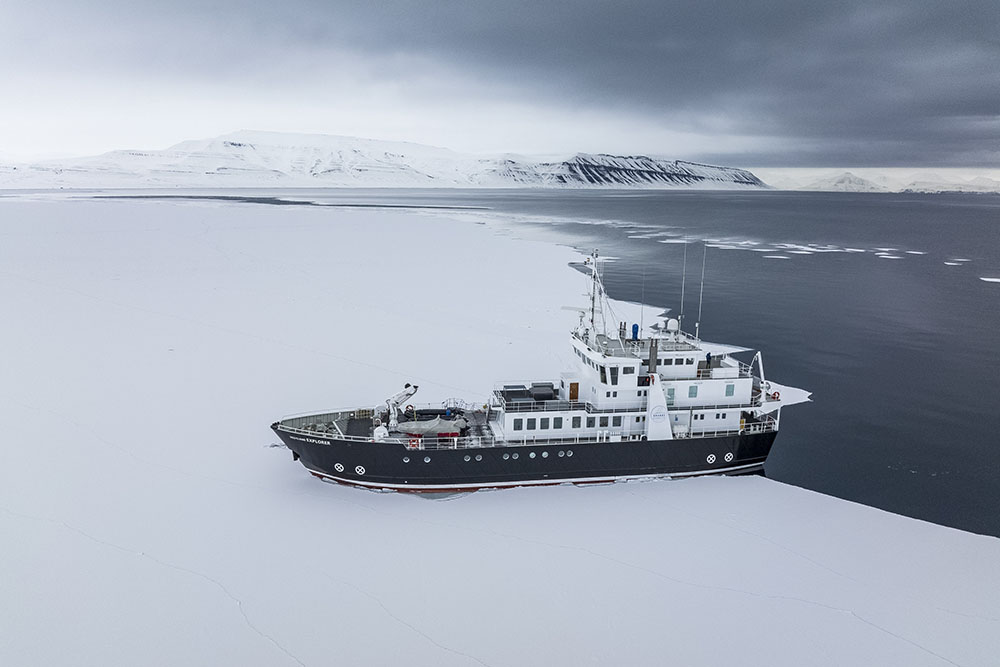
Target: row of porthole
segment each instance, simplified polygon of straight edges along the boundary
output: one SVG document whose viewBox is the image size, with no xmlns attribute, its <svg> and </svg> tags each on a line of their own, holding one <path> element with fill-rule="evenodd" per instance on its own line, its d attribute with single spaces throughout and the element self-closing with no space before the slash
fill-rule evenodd
<svg viewBox="0 0 1000 667">
<path fill-rule="evenodd" d="M 502 454 L 504 460 L 512 459 L 517 460 L 520 456 L 516 452 L 512 454 L 506 453 Z M 557 453 L 559 457 L 567 456 L 572 458 L 573 454 L 572 450 L 561 451 L 561 450 Z M 717 459 L 716 454 L 709 454 L 706 459 L 708 464 L 714 464 Z M 363 475 L 366 471 L 364 467 L 359 465 L 355 468 L 355 472 L 359 475 Z M 727 463 L 733 461 L 734 455 L 730 452 L 725 454 L 724 459 Z M 336 472 L 343 472 L 344 466 L 339 462 L 334 465 Z M 529 453 L 529 458 L 535 459 L 537 454 L 533 451 Z M 464 461 L 468 462 L 472 461 L 470 455 L 464 455 Z M 548 452 L 544 450 L 541 454 L 542 458 L 548 458 Z M 482 461 L 482 455 L 475 455 L 476 462 Z M 424 463 L 430 463 L 431 458 L 427 455 L 424 459 Z M 403 463 L 409 463 L 410 459 L 408 456 L 403 458 Z"/>
<path fill-rule="evenodd" d="M 561 450 L 556 454 L 560 457 L 573 457 L 573 450 Z M 508 453 L 503 454 L 503 460 L 507 460 L 511 459 L 516 460 L 520 457 L 516 452 L 512 454 Z M 541 453 L 542 458 L 546 458 L 550 455 L 546 450 Z M 470 455 L 464 455 L 464 462 L 471 462 Z M 410 457 L 406 456 L 401 460 L 405 463 L 410 463 Z M 478 462 L 482 461 L 482 455 L 476 455 L 474 459 Z M 536 458 L 536 452 L 529 452 L 529 458 Z M 425 463 L 430 463 L 431 459 L 428 455 L 423 459 Z"/>
</svg>

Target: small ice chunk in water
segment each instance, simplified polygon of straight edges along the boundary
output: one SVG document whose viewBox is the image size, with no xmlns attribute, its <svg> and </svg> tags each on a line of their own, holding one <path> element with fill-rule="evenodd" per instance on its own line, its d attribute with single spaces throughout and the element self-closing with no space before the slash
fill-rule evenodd
<svg viewBox="0 0 1000 667">
<path fill-rule="evenodd" d="M 908 253 L 906 254 L 919 255 L 924 255 L 927 253 L 923 251 L 908 250 L 904 252 Z"/>
<path fill-rule="evenodd" d="M 988 277 L 980 276 L 979 280 L 992 283 L 1000 283 L 1000 277 Z"/>
<path fill-rule="evenodd" d="M 792 254 L 809 255 L 813 254 L 814 253 L 808 250 L 789 250 L 788 253 Z"/>
<path fill-rule="evenodd" d="M 857 248 L 853 248 L 847 247 L 849 248 L 845 248 L 845 251 L 851 253 L 865 253 L 866 251 L 867 250 Z"/>
<path fill-rule="evenodd" d="M 963 263 L 951 261 L 945 261 L 944 264 L 948 266 L 961 266 L 962 264 Z"/>
<path fill-rule="evenodd" d="M 879 253 L 880 254 L 876 254 L 876 257 L 883 259 L 902 259 L 902 257 L 895 255 Z"/>
<path fill-rule="evenodd" d="M 784 255 L 764 255 L 764 258 L 775 259 L 786 259 L 784 260 L 790 259 L 790 258 Z"/>
</svg>

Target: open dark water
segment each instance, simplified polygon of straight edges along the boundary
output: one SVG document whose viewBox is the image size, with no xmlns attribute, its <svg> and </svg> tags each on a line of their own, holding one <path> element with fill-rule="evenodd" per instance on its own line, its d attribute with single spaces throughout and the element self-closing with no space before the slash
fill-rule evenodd
<svg viewBox="0 0 1000 667">
<path fill-rule="evenodd" d="M 468 215 L 513 214 L 523 231 L 588 251 L 595 247 L 618 260 L 606 264 L 606 283 L 612 297 L 679 308 L 683 241 L 689 240 L 685 329 L 694 329 L 703 242 L 708 239 L 702 338 L 763 350 L 765 372 L 777 381 L 813 391 L 813 403 L 788 409 L 765 472 L 770 478 L 895 512 L 974 532 L 1000 536 L 1000 283 L 983 282 L 979 276 L 1000 277 L 1000 196 L 755 192 L 557 191 L 324 190 L 290 195 L 322 203 L 486 207 Z M 879 258 L 878 251 L 899 259 Z"/>
</svg>

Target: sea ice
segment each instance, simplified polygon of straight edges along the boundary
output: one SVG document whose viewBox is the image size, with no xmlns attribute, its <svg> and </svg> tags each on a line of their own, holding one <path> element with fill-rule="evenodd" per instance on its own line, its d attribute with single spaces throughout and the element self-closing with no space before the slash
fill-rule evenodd
<svg viewBox="0 0 1000 667">
<path fill-rule="evenodd" d="M 267 424 L 286 413 L 373 404 L 409 381 L 420 385 L 419 400 L 480 399 L 504 379 L 554 378 L 574 360 L 565 338 L 576 316 L 560 307 L 578 304 L 587 278 L 566 267 L 581 257 L 565 247 L 522 239 L 493 223 L 400 211 L 196 202 L 62 200 L 34 201 L 0 197 L 1 344 L 5 353 L 0 398 L 5 444 L 0 450 L 0 665 L 267 665 L 390 664 L 497 667 L 532 664 L 713 665 L 995 664 L 1000 651 L 1000 541 L 909 519 L 762 478 L 718 478 L 477 493 L 435 502 L 404 494 L 378 494 L 320 483 L 279 447 Z M 652 324 L 662 309 L 615 303 L 616 315 Z"/>
</svg>

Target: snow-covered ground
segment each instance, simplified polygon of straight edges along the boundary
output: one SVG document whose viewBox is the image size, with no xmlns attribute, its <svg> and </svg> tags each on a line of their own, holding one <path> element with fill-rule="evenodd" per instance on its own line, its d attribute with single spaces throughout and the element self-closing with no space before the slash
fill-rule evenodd
<svg viewBox="0 0 1000 667">
<path fill-rule="evenodd" d="M 360 664 L 461 665 L 994 665 L 1000 649 L 1000 541 L 912 520 L 763 479 L 709 479 L 483 492 L 441 500 L 336 487 L 312 479 L 276 442 L 267 425 L 285 413 L 376 402 L 408 380 L 421 385 L 420 399 L 483 395 L 496 380 L 554 375 L 571 361 L 565 337 L 586 279 L 565 265 L 578 257 L 569 249 L 518 239 L 505 227 L 401 211 L 179 202 L 73 200 L 0 198 L 1 419 L 5 424 L 0 469 L 0 665 Z"/>
</svg>

